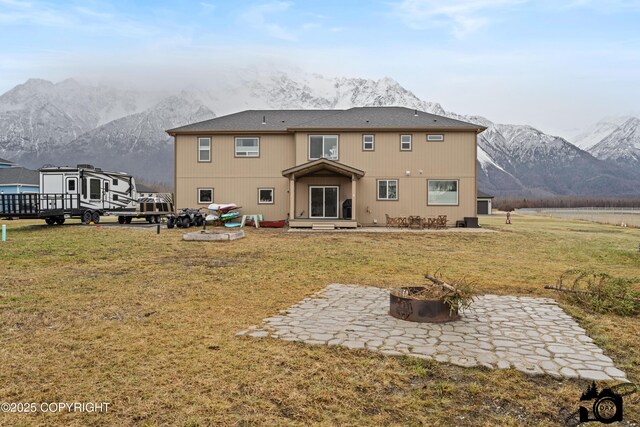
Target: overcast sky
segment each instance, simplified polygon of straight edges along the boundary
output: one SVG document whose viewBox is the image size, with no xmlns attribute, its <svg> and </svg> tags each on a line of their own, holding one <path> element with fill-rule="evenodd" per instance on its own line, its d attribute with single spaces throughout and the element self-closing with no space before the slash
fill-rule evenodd
<svg viewBox="0 0 640 427">
<path fill-rule="evenodd" d="M 189 83 L 186 75 L 203 75 L 231 65 L 263 64 L 282 69 L 294 67 L 324 75 L 373 78 L 392 77 L 424 100 L 441 103 L 445 109 L 463 114 L 480 114 L 496 122 L 531 124 L 544 131 L 566 136 L 607 116 L 640 115 L 640 0 L 558 1 L 495 0 L 311 1 L 66 1 L 0 0 L 0 93 L 34 76 L 56 81 L 71 77 L 136 85 L 144 83 L 164 87 Z"/>
</svg>

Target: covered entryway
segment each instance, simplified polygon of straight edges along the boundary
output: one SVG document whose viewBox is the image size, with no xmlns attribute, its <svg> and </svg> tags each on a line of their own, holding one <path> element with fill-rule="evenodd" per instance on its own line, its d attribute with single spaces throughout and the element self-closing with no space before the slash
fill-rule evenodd
<svg viewBox="0 0 640 427">
<path fill-rule="evenodd" d="M 283 176 L 289 178 L 289 227 L 304 227 L 328 229 L 346 227 L 352 228 L 357 227 L 357 181 L 364 176 L 364 171 L 333 161 L 325 159 L 319 159 L 282 171 Z M 350 206 L 348 215 L 343 214 L 343 206 Z"/>
</svg>

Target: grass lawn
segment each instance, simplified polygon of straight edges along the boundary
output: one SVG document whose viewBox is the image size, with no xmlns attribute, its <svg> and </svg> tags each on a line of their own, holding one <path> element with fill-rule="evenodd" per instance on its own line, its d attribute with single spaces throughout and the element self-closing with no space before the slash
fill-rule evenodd
<svg viewBox="0 0 640 427">
<path fill-rule="evenodd" d="M 540 376 L 530 377 L 513 370 L 468 369 L 405 357 L 390 357 L 368 352 L 233 336 L 238 331 L 255 324 L 334 282 L 385 287 L 422 283 L 421 274 L 437 269 L 449 276 L 467 275 L 482 293 L 557 297 L 542 287 L 568 268 L 588 268 L 628 277 L 640 276 L 640 230 L 558 219 L 513 216 L 513 225 L 505 225 L 502 217 L 481 218 L 481 224 L 499 233 L 441 233 L 419 234 L 286 233 L 280 230 L 248 229 L 246 239 L 225 243 L 183 242 L 181 229 L 153 231 L 112 227 L 47 226 L 35 221 L 7 221 L 9 241 L 0 245 L 0 402 L 110 402 L 108 414 L 0 414 L 0 425 L 411 425 L 561 425 L 560 407 L 575 411 L 585 382 Z M 640 323 L 637 318 L 595 314 L 563 304 L 633 382 L 640 382 Z M 640 421 L 640 405 L 637 394 L 625 402 L 625 420 Z"/>
</svg>

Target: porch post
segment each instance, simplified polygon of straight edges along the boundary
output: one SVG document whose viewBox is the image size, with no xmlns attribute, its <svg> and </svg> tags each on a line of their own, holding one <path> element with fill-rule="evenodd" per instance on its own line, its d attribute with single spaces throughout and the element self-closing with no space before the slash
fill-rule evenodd
<svg viewBox="0 0 640 427">
<path fill-rule="evenodd" d="M 352 213 L 351 219 L 353 220 L 357 220 L 356 216 L 357 208 L 357 197 L 356 193 L 357 185 L 357 180 L 355 174 L 352 174 L 352 209 L 351 213 Z"/>
<path fill-rule="evenodd" d="M 289 188 L 290 198 L 290 218 L 288 219 L 292 220 L 295 219 L 296 202 L 295 201 L 295 175 L 291 174 L 289 181 L 290 190 Z"/>
</svg>

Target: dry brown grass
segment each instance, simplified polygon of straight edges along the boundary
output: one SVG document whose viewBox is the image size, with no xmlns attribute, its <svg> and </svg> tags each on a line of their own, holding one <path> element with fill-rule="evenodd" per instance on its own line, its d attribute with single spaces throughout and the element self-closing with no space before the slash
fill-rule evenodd
<svg viewBox="0 0 640 427">
<path fill-rule="evenodd" d="M 560 422 L 559 407 L 576 408 L 584 382 L 560 381 L 547 377 L 529 377 L 518 372 L 467 369 L 402 357 L 386 357 L 363 351 L 237 337 L 233 335 L 334 282 L 386 287 L 422 283 L 422 273 L 438 268 L 449 276 L 467 276 L 484 293 L 555 296 L 541 287 L 569 268 L 588 268 L 630 278 L 640 272 L 640 230 L 556 219 L 514 216 L 512 226 L 503 225 L 502 218 L 484 218 L 481 223 L 501 233 L 363 234 L 295 234 L 272 230 L 247 230 L 247 239 L 222 244 L 181 241 L 182 230 L 165 230 L 158 236 L 152 231 L 81 226 L 46 227 L 37 222 L 9 221 L 9 241 L 0 245 L 2 274 L 0 289 L 0 402 L 103 401 L 112 403 L 108 414 L 0 415 L 0 425 L 481 425 L 552 425 Z M 638 319 L 588 313 L 578 308 L 566 306 L 633 381 L 640 381 L 640 327 Z M 640 421 L 640 403 L 626 405 L 626 419 Z"/>
</svg>

